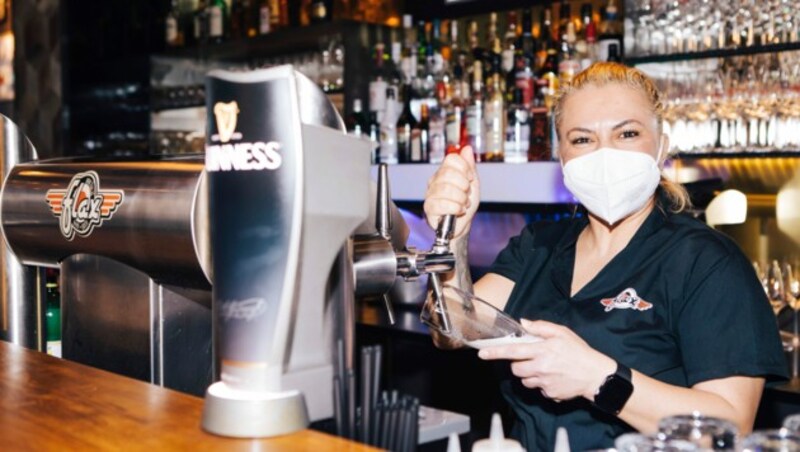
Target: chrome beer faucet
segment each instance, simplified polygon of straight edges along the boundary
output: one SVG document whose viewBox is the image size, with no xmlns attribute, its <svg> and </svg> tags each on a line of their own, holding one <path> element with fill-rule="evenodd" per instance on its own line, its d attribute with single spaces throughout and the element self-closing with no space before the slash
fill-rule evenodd
<svg viewBox="0 0 800 452">
<path fill-rule="evenodd" d="M 441 328 L 446 332 L 450 332 L 450 326 L 443 300 L 443 289 L 439 274 L 451 271 L 455 268 L 455 258 L 450 246 L 455 218 L 451 215 L 443 216 L 439 222 L 434 243 L 430 250 L 424 251 L 402 244 L 397 250 L 391 240 L 392 221 L 390 208 L 391 204 L 387 164 L 381 164 L 378 173 L 378 193 L 375 219 L 376 235 L 356 236 L 354 242 L 354 263 L 357 295 L 382 295 L 391 323 L 394 323 L 394 312 L 387 294 L 394 283 L 396 276 L 401 276 L 407 280 L 414 280 L 424 274 L 428 274 L 432 286 L 435 304 L 435 311 L 440 317 Z"/>
</svg>

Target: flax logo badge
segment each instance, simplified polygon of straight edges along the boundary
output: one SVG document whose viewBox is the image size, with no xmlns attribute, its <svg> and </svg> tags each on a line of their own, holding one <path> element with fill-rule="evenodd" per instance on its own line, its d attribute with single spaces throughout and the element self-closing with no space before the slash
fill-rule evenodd
<svg viewBox="0 0 800 452">
<path fill-rule="evenodd" d="M 59 224 L 62 235 L 70 242 L 77 235 L 81 237 L 89 237 L 96 227 L 101 227 L 105 220 L 110 220 L 124 200 L 124 192 L 120 190 L 100 190 L 98 173 L 92 171 L 78 173 L 74 176 L 65 190 L 55 189 L 49 190 L 45 196 L 53 215 L 60 218 Z"/>
<path fill-rule="evenodd" d="M 605 308 L 605 313 L 615 309 L 632 309 L 638 311 L 645 311 L 652 308 L 653 304 L 642 299 L 638 295 L 635 289 L 631 288 L 627 288 L 614 298 L 605 298 L 600 300 L 600 302 Z"/>
<path fill-rule="evenodd" d="M 251 142 L 243 141 L 243 135 L 236 130 L 240 111 L 237 101 L 218 102 L 214 105 L 213 112 L 218 132 L 210 137 L 211 144 L 207 144 L 206 151 L 205 167 L 208 172 L 229 171 L 276 170 L 282 165 L 282 157 L 279 152 L 280 144 L 274 141 L 266 142 L 261 141 Z"/>
</svg>

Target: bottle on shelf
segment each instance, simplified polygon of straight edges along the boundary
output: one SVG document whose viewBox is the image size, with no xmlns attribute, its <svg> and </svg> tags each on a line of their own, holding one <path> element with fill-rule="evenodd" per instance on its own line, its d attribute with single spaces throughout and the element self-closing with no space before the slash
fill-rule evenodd
<svg viewBox="0 0 800 452">
<path fill-rule="evenodd" d="M 377 112 L 379 118 L 383 118 L 382 117 L 386 108 L 386 95 L 388 84 L 384 68 L 384 45 L 381 41 L 375 45 L 374 58 L 373 75 L 369 85 L 369 110 Z"/>
<path fill-rule="evenodd" d="M 562 38 L 560 45 L 560 54 L 558 66 L 559 79 L 561 84 L 568 84 L 572 79 L 580 70 L 580 62 L 577 57 L 574 45 L 576 38 L 574 23 L 570 21 L 566 26 L 566 31 Z"/>
<path fill-rule="evenodd" d="M 466 117 L 468 141 L 474 152 L 478 161 L 485 159 L 485 125 L 484 118 L 483 69 L 481 60 L 477 60 L 473 62 L 472 77 L 472 94 L 469 104 L 466 109 Z"/>
<path fill-rule="evenodd" d="M 332 4 L 331 0 L 313 0 L 310 5 L 309 18 L 311 23 L 317 23 L 330 21 L 332 17 Z"/>
<path fill-rule="evenodd" d="M 513 101 L 509 107 L 507 115 L 507 123 L 504 154 L 504 162 L 509 163 L 523 163 L 528 161 L 530 148 L 530 110 L 525 106 L 523 98 L 523 92 L 519 87 L 512 89 L 513 95 Z"/>
<path fill-rule="evenodd" d="M 500 48 L 500 40 L 495 38 L 491 59 L 484 112 L 485 130 L 485 139 L 484 156 L 480 161 L 502 162 L 504 158 L 504 149 L 506 129 L 505 122 L 506 117 L 504 93 L 502 87 L 502 82 Z"/>
<path fill-rule="evenodd" d="M 419 131 L 419 153 L 417 154 L 412 153 L 411 163 L 424 163 L 429 162 L 431 140 L 430 121 L 429 106 L 424 103 L 420 105 L 420 120 L 418 125 Z"/>
<path fill-rule="evenodd" d="M 504 42 L 502 54 L 502 68 L 505 73 L 512 73 L 515 67 L 515 56 L 517 53 L 517 47 L 520 37 L 517 32 L 517 15 L 515 11 L 510 11 L 507 16 L 507 28 L 503 38 Z"/>
<path fill-rule="evenodd" d="M 179 47 L 184 45 L 183 31 L 180 22 L 180 14 L 178 2 L 177 0 L 172 0 L 170 10 L 165 21 L 165 41 L 167 46 L 172 47 Z"/>
<path fill-rule="evenodd" d="M 225 0 L 212 0 L 208 8 L 208 33 L 209 41 L 213 44 L 221 43 L 227 38 L 227 29 L 226 25 L 227 21 L 227 5 Z"/>
<path fill-rule="evenodd" d="M 437 86 L 437 105 L 433 107 L 429 108 L 428 129 L 428 163 L 438 164 L 442 162 L 446 153 L 446 139 L 445 128 L 447 109 L 452 100 L 447 87 L 444 82 L 440 82 Z"/>
<path fill-rule="evenodd" d="M 271 17 L 271 3 L 274 3 L 270 0 L 260 0 L 259 4 L 258 13 L 258 34 L 263 35 L 270 33 L 272 30 L 272 24 L 273 20 Z"/>
<path fill-rule="evenodd" d="M 464 77 L 463 66 L 460 64 L 454 67 L 453 72 L 452 94 L 450 101 L 446 107 L 445 131 L 446 143 L 446 154 L 455 153 L 459 153 L 463 147 L 468 144 L 466 126 L 465 99 L 469 97 L 469 85 L 463 82 Z M 461 58 L 463 61 L 464 57 L 462 54 Z"/>
<path fill-rule="evenodd" d="M 607 61 L 621 63 L 622 61 L 620 56 L 619 47 L 617 43 L 611 43 L 608 47 L 608 54 Z"/>
<path fill-rule="evenodd" d="M 411 85 L 406 84 L 403 88 L 403 92 L 404 106 L 396 124 L 397 132 L 397 144 L 399 159 L 399 163 L 409 163 L 421 161 L 420 136 L 419 124 L 411 110 L 411 104 L 412 90 Z"/>
<path fill-rule="evenodd" d="M 47 353 L 54 356 L 61 357 L 61 341 L 62 337 L 61 324 L 61 308 L 59 286 L 59 274 L 58 270 L 49 268 L 45 270 L 45 282 L 46 289 L 45 293 L 46 315 L 45 329 L 46 337 L 46 349 Z"/>
<path fill-rule="evenodd" d="M 618 51 L 622 52 L 623 36 L 622 21 L 620 17 L 618 8 L 616 4 L 616 0 L 610 0 L 605 8 L 603 17 L 600 26 L 600 35 L 598 36 L 597 57 L 598 61 L 607 61 L 610 47 L 612 44 L 616 44 Z"/>
<path fill-rule="evenodd" d="M 231 39 L 235 40 L 239 40 L 247 37 L 247 32 L 245 20 L 246 8 L 243 0 L 231 0 L 229 19 L 229 34 Z"/>
<path fill-rule="evenodd" d="M 283 12 L 282 9 L 282 4 L 281 0 L 268 0 L 269 5 L 269 15 L 270 31 L 273 32 L 279 29 L 283 28 L 282 19 Z"/>
<path fill-rule="evenodd" d="M 259 21 L 258 12 L 255 6 L 256 0 L 242 0 L 242 3 L 244 11 L 243 17 L 244 33 L 246 37 L 251 38 L 257 36 L 259 32 Z"/>
<path fill-rule="evenodd" d="M 397 137 L 397 130 L 398 118 L 397 111 L 396 91 L 389 87 L 386 92 L 386 109 L 383 117 L 380 123 L 379 161 L 379 163 L 396 164 L 400 161 Z"/>
<path fill-rule="evenodd" d="M 199 0 L 197 9 L 195 11 L 193 17 L 193 30 L 194 42 L 199 45 L 207 44 L 209 35 L 208 25 L 209 26 L 207 0 Z"/>
<path fill-rule="evenodd" d="M 362 137 L 367 135 L 369 128 L 369 120 L 363 109 L 362 101 L 359 97 L 353 100 L 352 113 L 347 117 L 345 123 L 348 133 L 357 137 Z"/>
<path fill-rule="evenodd" d="M 404 83 L 412 83 L 417 75 L 417 47 L 416 34 L 413 25 L 413 20 L 411 15 L 403 15 L 403 30 L 404 42 L 401 68 L 404 75 Z"/>
<path fill-rule="evenodd" d="M 597 33 L 595 24 L 593 18 L 592 3 L 584 3 L 581 7 L 581 27 L 578 33 L 578 38 L 575 45 L 575 49 L 579 60 L 581 70 L 586 69 L 590 64 L 596 60 L 596 49 Z"/>
<path fill-rule="evenodd" d="M 377 112 L 373 111 L 369 113 L 368 137 L 373 146 L 372 150 L 371 161 L 374 165 L 380 163 L 379 159 L 380 153 L 380 144 L 381 128 L 378 119 Z"/>
</svg>

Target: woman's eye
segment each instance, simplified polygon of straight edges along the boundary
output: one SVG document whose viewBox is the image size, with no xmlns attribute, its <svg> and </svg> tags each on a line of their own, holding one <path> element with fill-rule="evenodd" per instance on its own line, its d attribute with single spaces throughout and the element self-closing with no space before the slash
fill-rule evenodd
<svg viewBox="0 0 800 452">
<path fill-rule="evenodd" d="M 574 145 L 584 144 L 589 143 L 589 139 L 586 137 L 579 137 L 571 140 L 571 144 Z"/>
<path fill-rule="evenodd" d="M 624 138 L 634 138 L 639 136 L 640 135 L 638 131 L 634 130 L 626 130 L 622 132 L 621 137 Z"/>
</svg>

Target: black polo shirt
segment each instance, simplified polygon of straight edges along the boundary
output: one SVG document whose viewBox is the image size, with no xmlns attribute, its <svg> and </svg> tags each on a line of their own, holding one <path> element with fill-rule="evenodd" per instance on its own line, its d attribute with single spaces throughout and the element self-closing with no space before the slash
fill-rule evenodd
<svg viewBox="0 0 800 452">
<path fill-rule="evenodd" d="M 733 240 L 687 215 L 667 213 L 659 206 L 654 209 L 626 247 L 572 298 L 570 292 L 578 234 L 589 224 L 586 216 L 554 223 L 533 223 L 524 228 L 499 255 L 490 271 L 516 282 L 505 309 L 514 318 L 541 319 L 567 326 L 597 350 L 642 373 L 669 384 L 688 387 L 702 381 L 732 376 L 764 376 L 769 379 L 784 378 L 787 370 L 775 318 L 751 264 Z M 599 411 L 583 398 L 556 403 L 542 397 L 539 391 L 526 388 L 510 373 L 509 364 L 500 363 L 501 390 L 516 416 L 512 435 L 530 450 L 548 451 L 553 449 L 557 427 L 567 428 L 572 451 L 611 447 L 616 436 L 633 429 L 617 418 Z"/>
</svg>

